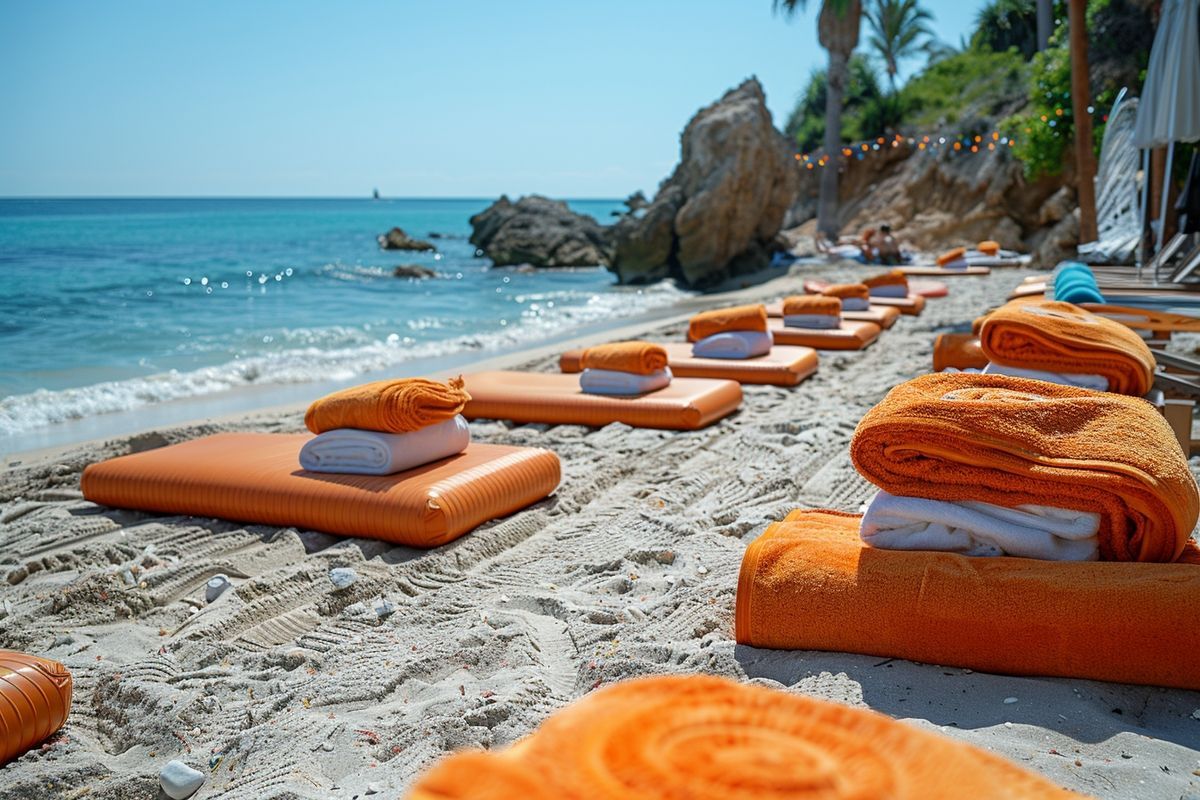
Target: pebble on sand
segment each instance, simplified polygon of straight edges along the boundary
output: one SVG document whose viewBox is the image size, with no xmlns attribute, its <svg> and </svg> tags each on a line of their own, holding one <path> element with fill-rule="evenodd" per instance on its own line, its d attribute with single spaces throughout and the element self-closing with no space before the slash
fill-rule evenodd
<svg viewBox="0 0 1200 800">
<path fill-rule="evenodd" d="M 347 588 L 357 581 L 358 577 L 356 572 L 352 568 L 344 567 L 334 567 L 329 572 L 329 579 L 336 589 L 341 590 Z"/>
<path fill-rule="evenodd" d="M 194 794 L 203 784 L 205 780 L 205 774 L 193 768 L 178 760 L 171 760 L 160 770 L 160 785 L 164 793 L 172 800 L 184 800 Z"/>
<path fill-rule="evenodd" d="M 225 574 L 218 574 L 212 578 L 206 583 L 205 592 L 205 596 L 206 602 L 210 603 L 215 601 L 219 597 L 231 586 L 231 583 Z"/>
</svg>

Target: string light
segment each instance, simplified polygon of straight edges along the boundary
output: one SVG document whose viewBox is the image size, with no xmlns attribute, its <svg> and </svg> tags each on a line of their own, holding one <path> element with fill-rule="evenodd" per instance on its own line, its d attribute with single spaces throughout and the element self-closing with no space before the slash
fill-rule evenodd
<svg viewBox="0 0 1200 800">
<path fill-rule="evenodd" d="M 982 134 L 949 136 L 936 134 L 924 134 L 907 137 L 897 133 L 892 138 L 878 137 L 873 141 L 858 142 L 842 146 L 840 154 L 843 159 L 864 160 L 866 156 L 878 151 L 889 143 L 894 149 L 905 143 L 917 152 L 933 154 L 944 147 L 951 156 L 969 153 L 981 153 L 985 146 L 988 151 L 996 151 L 998 146 L 1011 148 L 1015 146 L 1017 140 L 997 130 Z M 808 170 L 827 166 L 831 160 L 828 156 L 816 156 L 806 153 L 793 155 Z M 1048 124 L 1053 127 L 1056 120 L 1050 120 Z"/>
</svg>

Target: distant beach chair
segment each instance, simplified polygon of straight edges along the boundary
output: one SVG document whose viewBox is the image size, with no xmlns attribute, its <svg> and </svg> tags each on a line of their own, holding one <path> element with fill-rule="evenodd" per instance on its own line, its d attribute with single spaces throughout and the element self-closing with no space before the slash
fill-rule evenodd
<svg viewBox="0 0 1200 800">
<path fill-rule="evenodd" d="M 1137 180 L 1139 169 L 1139 150 L 1132 142 L 1137 115 L 1138 97 L 1126 97 L 1127 91 L 1122 88 L 1112 107 L 1106 124 L 1095 182 L 1098 238 L 1095 242 L 1081 243 L 1078 248 L 1079 257 L 1088 263 L 1103 264 L 1127 264 L 1132 262 L 1141 238 L 1141 223 Z"/>
<path fill-rule="evenodd" d="M 692 378 L 676 378 L 666 387 L 639 396 L 621 397 L 584 393 L 576 375 L 501 371 L 489 371 L 464 375 L 465 387 L 471 397 L 462 414 L 469 419 L 496 419 L 524 423 L 569 424 L 599 427 L 618 422 L 637 427 L 676 430 L 692 430 L 706 427 L 731 414 L 740 406 L 742 398 L 741 385 L 735 381 Z"/>
<path fill-rule="evenodd" d="M 796 386 L 817 371 L 818 357 L 813 346 L 788 346 L 794 343 L 774 345 L 768 354 L 744 359 L 725 359 L 696 357 L 692 355 L 692 345 L 687 342 L 659 343 L 668 355 L 668 365 L 676 380 L 683 378 L 698 378 L 735 381 L 739 383 L 784 386 Z M 560 357 L 559 366 L 563 373 L 574 374 L 582 371 L 583 348 L 565 351 Z M 776 333 L 776 341 L 781 342 L 780 338 Z"/>
</svg>

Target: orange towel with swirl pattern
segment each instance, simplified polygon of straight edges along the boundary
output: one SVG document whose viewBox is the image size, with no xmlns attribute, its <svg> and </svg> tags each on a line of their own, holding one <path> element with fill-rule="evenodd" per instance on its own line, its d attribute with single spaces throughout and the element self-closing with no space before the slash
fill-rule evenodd
<svg viewBox="0 0 1200 800">
<path fill-rule="evenodd" d="M 1168 562 L 1179 558 L 1200 514 L 1200 497 L 1188 464 L 1168 423 L 1148 402 L 1138 398 L 998 375 L 940 373 L 922 376 L 897 386 L 858 423 L 849 451 L 856 469 L 868 480 L 891 494 L 948 501 L 979 501 L 1007 507 L 1031 504 L 1098 513 L 1101 518 L 1097 534 L 1102 560 Z"/>
<path fill-rule="evenodd" d="M 848 284 L 833 284 L 826 287 L 822 290 L 821 295 L 828 297 L 833 297 L 841 299 L 860 298 L 865 300 L 869 300 L 869 289 L 864 283 L 850 283 Z"/>
<path fill-rule="evenodd" d="M 448 384 L 421 378 L 379 381 L 348 388 L 314 401 L 305 414 L 305 426 L 316 434 L 340 428 L 351 428 L 396 433 L 412 432 L 452 418 L 460 413 L 471 398 L 463 388 L 463 381 L 460 377 L 450 380 Z"/>
<path fill-rule="evenodd" d="M 581 368 L 586 369 L 597 369 L 647 375 L 663 370 L 668 365 L 668 355 L 665 349 L 660 345 L 642 341 L 629 341 L 598 345 L 586 349 L 581 356 Z"/>
<path fill-rule="evenodd" d="M 809 294 L 808 295 L 792 296 L 786 297 L 782 303 L 782 310 L 783 316 L 804 315 L 809 314 L 833 316 L 840 316 L 842 304 L 840 298 Z"/>
<path fill-rule="evenodd" d="M 602 688 L 548 717 L 534 733 L 511 748 L 495 753 L 466 753 L 449 756 L 416 782 L 408 800 L 487 800 L 509 798 L 572 800 L 831 800 L 972 798 L 976 800 L 1064 800 L 1081 797 L 996 755 L 870 711 L 714 676 L 685 675 L 638 678 Z"/>
<path fill-rule="evenodd" d="M 701 312 L 692 317 L 689 324 L 688 340 L 694 342 L 719 333 L 736 331 L 759 332 L 767 332 L 768 319 L 765 306 L 761 304 L 730 307 Z"/>
<path fill-rule="evenodd" d="M 1065 302 L 1043 301 L 1034 303 L 1006 304 L 984 318 L 980 331 L 980 347 L 990 361 L 1003 365 L 1048 372 L 1099 375 L 1108 379 L 1108 391 L 1142 397 L 1152 388 L 1156 360 L 1144 340 L 1128 327 Z"/>
<path fill-rule="evenodd" d="M 898 270 L 892 270 L 887 272 L 869 277 L 861 282 L 870 289 L 886 286 L 900 285 L 907 288 L 908 284 L 908 280 L 906 275 Z"/>
</svg>

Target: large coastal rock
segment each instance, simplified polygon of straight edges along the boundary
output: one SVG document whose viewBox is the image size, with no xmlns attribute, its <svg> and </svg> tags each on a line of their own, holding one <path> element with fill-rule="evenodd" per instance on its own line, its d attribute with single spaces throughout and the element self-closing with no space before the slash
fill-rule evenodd
<svg viewBox="0 0 1200 800">
<path fill-rule="evenodd" d="M 591 217 L 571 211 L 566 203 L 535 195 L 520 198 L 515 204 L 505 195 L 487 208 L 469 219 L 473 230 L 469 241 L 498 266 L 529 264 L 538 267 L 598 266 L 609 264 L 608 231 Z"/>
<path fill-rule="evenodd" d="M 697 113 L 682 133 L 681 160 L 671 176 L 664 181 L 651 204 L 644 211 L 624 217 L 614 228 L 614 252 L 611 267 L 622 283 L 644 283 L 672 275 L 688 287 L 712 287 L 733 275 L 759 270 L 768 265 L 775 240 L 796 192 L 796 170 L 787 144 L 773 126 L 760 83 L 752 78 Z"/>
</svg>

